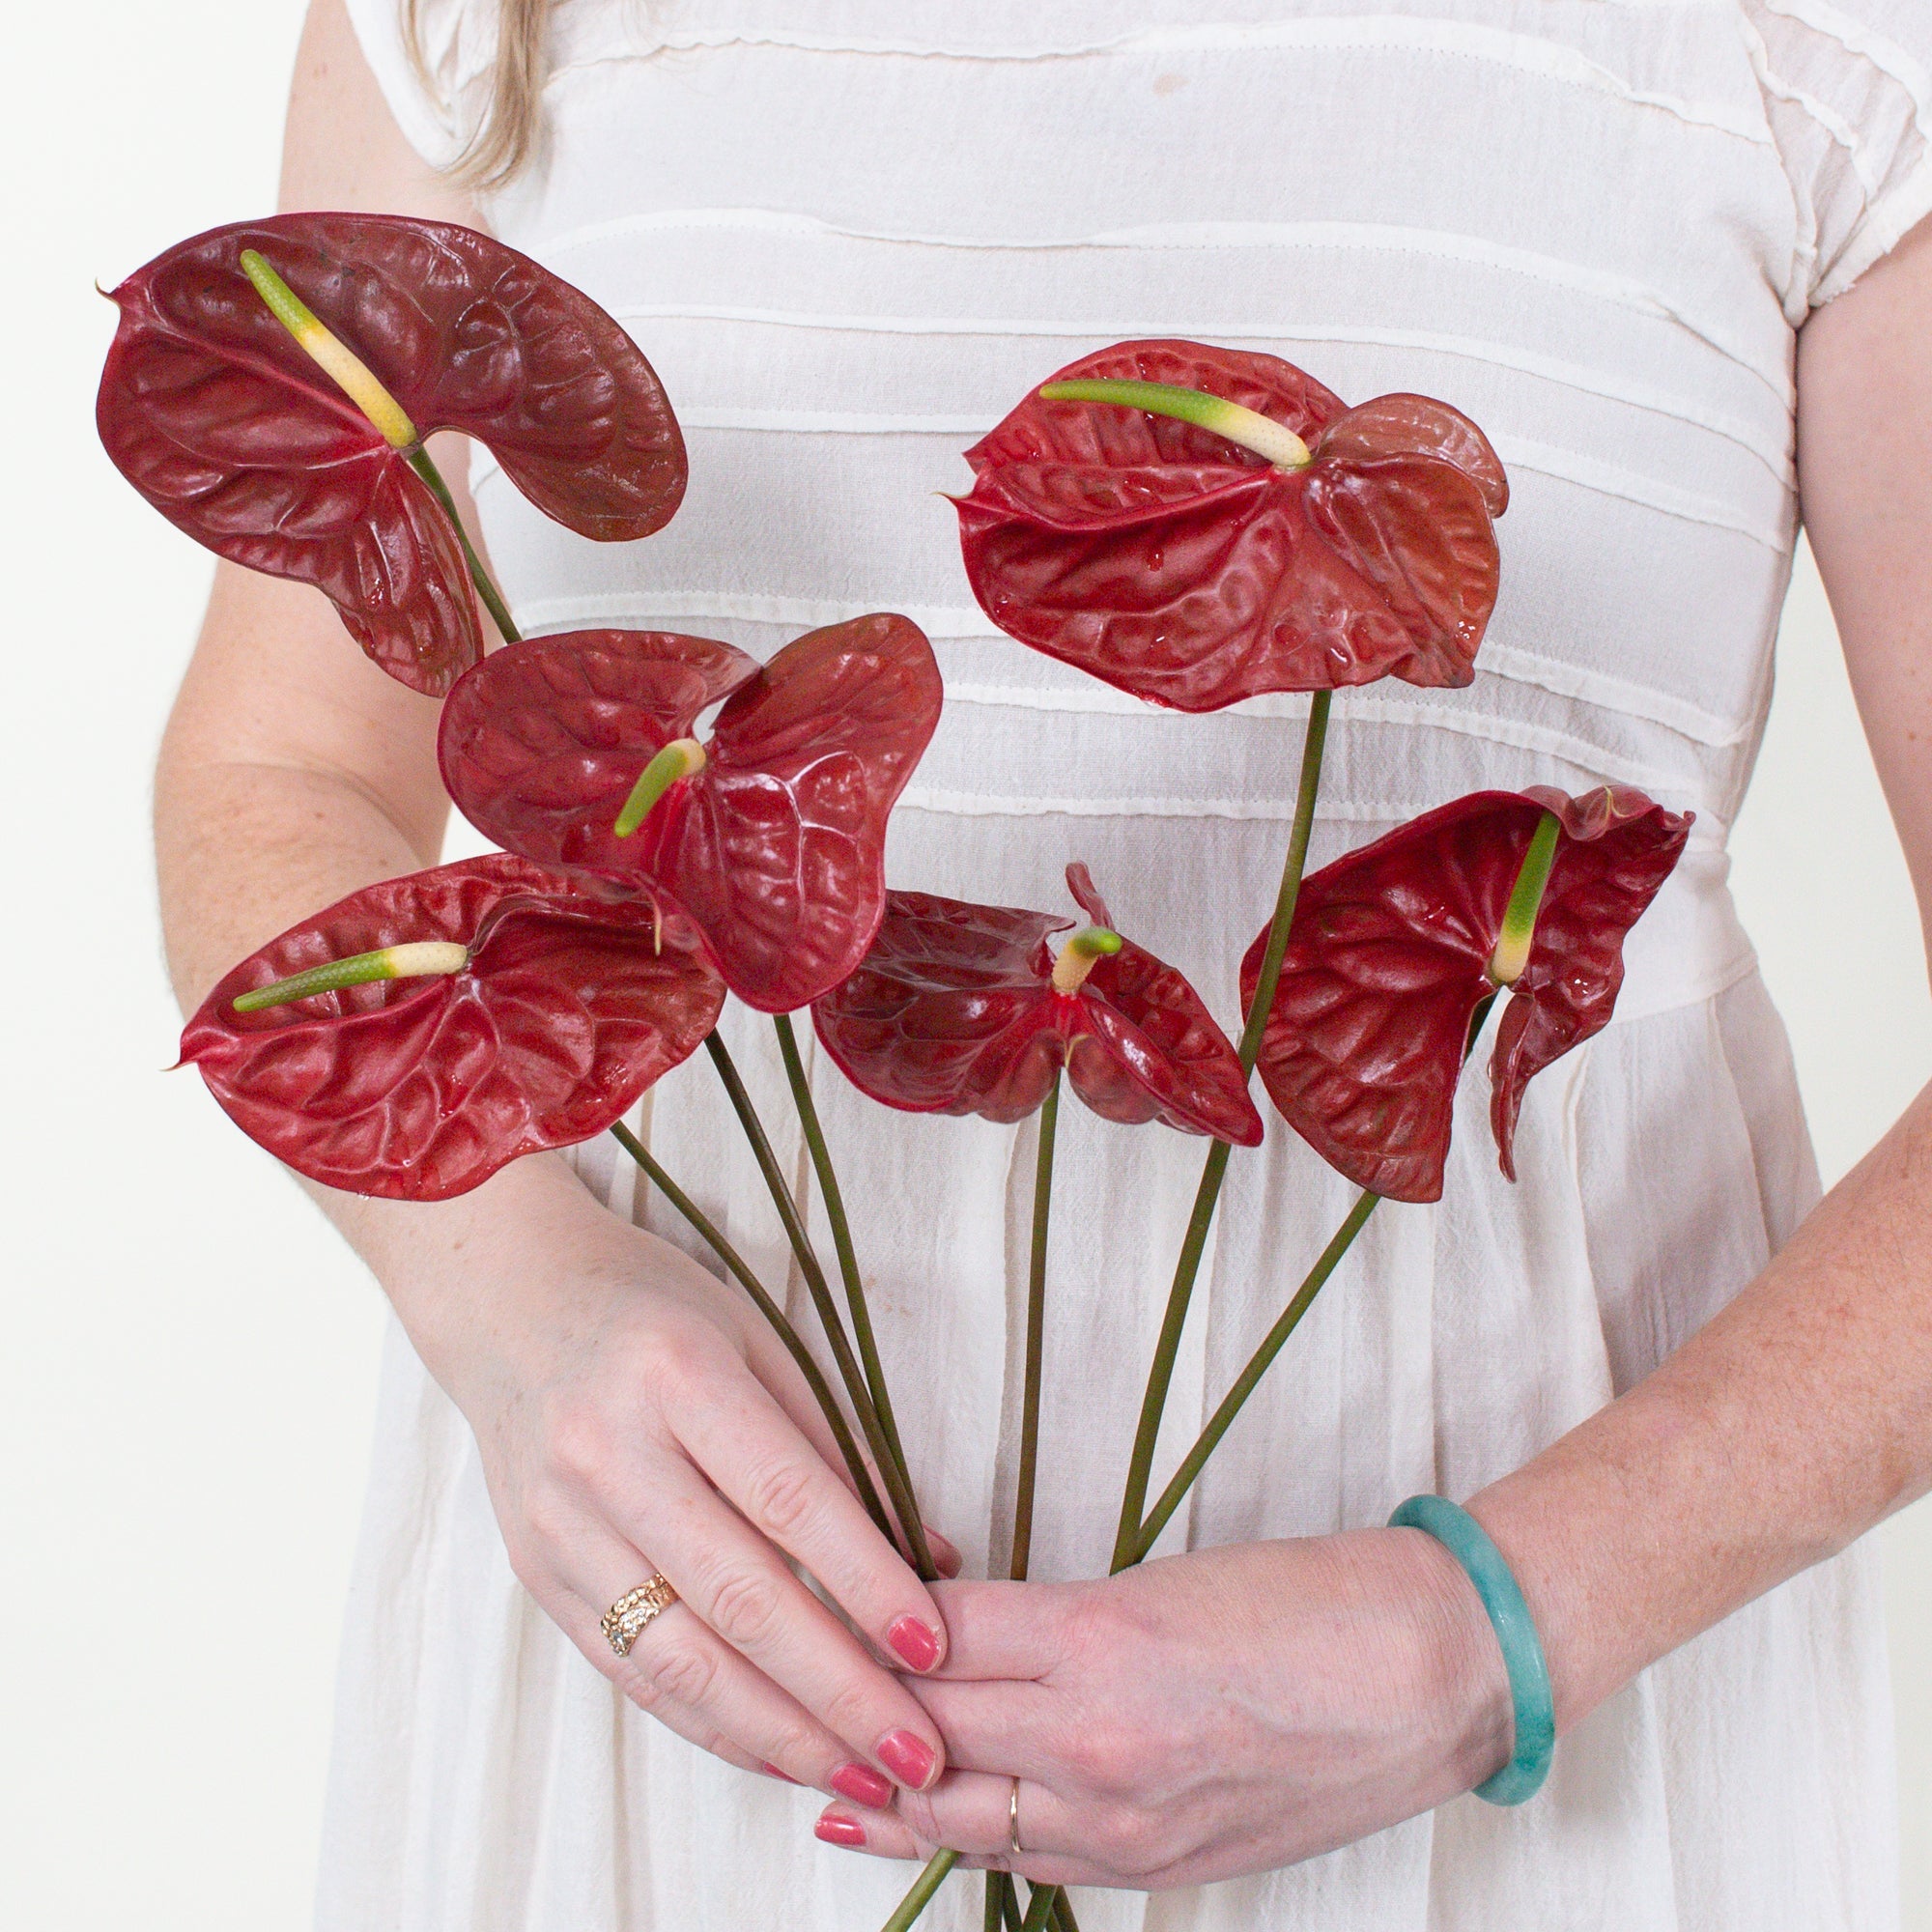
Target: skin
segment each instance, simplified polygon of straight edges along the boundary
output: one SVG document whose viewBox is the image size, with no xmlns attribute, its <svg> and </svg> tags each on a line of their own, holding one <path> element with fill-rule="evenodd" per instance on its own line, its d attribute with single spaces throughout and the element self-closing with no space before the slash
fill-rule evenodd
<svg viewBox="0 0 1932 1932">
<path fill-rule="evenodd" d="M 427 1366 L 471 1424 L 515 1571 L 589 1661 L 651 1714 L 722 1757 L 839 1792 L 820 1834 L 890 1858 L 923 1857 L 938 1841 L 1038 1880 L 1158 1889 L 1280 1865 L 1353 1839 L 1463 1792 L 1502 1763 L 1512 1746 L 1508 1690 L 1484 1611 L 1452 1558 L 1421 1532 L 1383 1530 L 1200 1551 L 1091 1584 L 922 1583 L 864 1518 L 802 1381 L 751 1308 L 673 1249 L 606 1213 L 554 1157 L 536 1157 L 453 1204 L 404 1207 L 317 1191 L 327 1212 L 372 1266 Z M 1543 1634 L 1564 1732 L 1648 1663 L 1932 1488 L 1932 1090 L 1928 1090 L 1756 1281 L 1648 1379 L 1468 1504 L 1510 1560 Z M 366 664 L 317 594 L 223 566 L 164 745 L 156 791 L 163 916 L 179 996 L 191 1009 L 227 965 L 300 917 L 364 883 L 435 863 L 447 809 L 433 763 L 434 708 Z M 1921 906 L 1932 907 L 1932 489 L 1921 457 L 1932 424 L 1932 231 L 1921 230 L 1804 328 L 1799 348 L 1802 506 Z M 281 205 L 409 212 L 481 225 L 464 198 L 422 169 L 388 117 L 337 0 L 315 0 L 292 98 Z M 618 1662 L 596 1628 L 602 1607 L 661 1567 L 684 1596 Z M 922 1676 L 888 1667 L 900 1618 L 932 1631 L 942 1655 Z M 789 1574 L 787 1554 L 818 1576 L 870 1644 L 849 1634 Z M 1027 1857 L 1002 1858 L 1016 1776 Z M 465 474 L 461 446 L 436 452 L 451 482 Z"/>
</svg>

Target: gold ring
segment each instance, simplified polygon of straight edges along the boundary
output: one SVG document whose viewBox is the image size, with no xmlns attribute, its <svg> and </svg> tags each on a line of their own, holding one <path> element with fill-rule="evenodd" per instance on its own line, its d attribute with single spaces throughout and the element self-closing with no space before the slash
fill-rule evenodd
<svg viewBox="0 0 1932 1932">
<path fill-rule="evenodd" d="M 1020 1840 L 1019 1820 L 1020 1778 L 1014 1776 L 1009 1802 L 1009 1847 L 1011 1856 L 1016 1860 L 1026 1855 Z"/>
<path fill-rule="evenodd" d="M 677 1601 L 677 1593 L 662 1574 L 657 1573 L 614 1603 L 601 1617 L 601 1627 L 613 1651 L 620 1659 L 628 1656 L 637 1638 L 665 1609 Z"/>
</svg>

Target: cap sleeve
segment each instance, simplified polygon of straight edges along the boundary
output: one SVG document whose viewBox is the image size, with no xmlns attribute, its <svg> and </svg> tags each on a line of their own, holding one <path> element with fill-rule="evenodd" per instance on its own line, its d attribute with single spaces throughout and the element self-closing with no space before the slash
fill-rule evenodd
<svg viewBox="0 0 1932 1932">
<path fill-rule="evenodd" d="M 412 57 L 404 27 L 404 0 L 346 0 L 347 12 L 367 61 L 398 125 L 411 146 L 431 165 L 440 168 L 455 163 L 469 145 L 486 111 L 496 56 L 497 9 L 492 0 L 421 0 L 416 10 L 421 65 Z"/>
<path fill-rule="evenodd" d="M 1743 0 L 1746 34 L 1777 150 L 1793 191 L 1798 219 L 1798 250 L 1784 302 L 1791 322 L 1845 291 L 1932 209 L 1932 0 L 1846 0 L 1843 8 L 1824 0 Z"/>
</svg>

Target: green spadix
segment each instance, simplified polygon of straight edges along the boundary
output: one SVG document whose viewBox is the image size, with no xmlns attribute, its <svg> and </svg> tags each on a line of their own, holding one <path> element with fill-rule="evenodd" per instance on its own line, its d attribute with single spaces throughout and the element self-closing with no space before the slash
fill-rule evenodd
<svg viewBox="0 0 1932 1932">
<path fill-rule="evenodd" d="M 246 1013 L 349 986 L 397 979 L 453 975 L 464 970 L 469 958 L 469 949 L 460 943 L 427 941 L 403 943 L 328 962 L 239 996 L 233 1003 L 236 1011 Z"/>
<path fill-rule="evenodd" d="M 420 439 L 408 413 L 364 362 L 325 326 L 257 250 L 242 249 L 239 265 L 265 302 L 304 352 L 336 383 L 390 445 L 400 451 L 412 450 Z"/>
<path fill-rule="evenodd" d="M 672 784 L 702 770 L 708 759 L 702 746 L 696 740 L 686 738 L 669 742 L 652 757 L 635 783 L 613 825 L 614 836 L 624 838 L 634 835 Z"/>
<path fill-rule="evenodd" d="M 1557 816 L 1546 810 L 1540 819 L 1520 867 L 1506 907 L 1498 937 L 1487 967 L 1488 978 L 1498 987 L 1513 985 L 1525 970 L 1534 938 L 1537 919 L 1553 864 L 1561 829 Z"/>
<path fill-rule="evenodd" d="M 1068 938 L 1055 961 L 1052 973 L 1052 983 L 1058 993 L 1070 994 L 1078 990 L 1099 959 L 1120 952 L 1123 942 L 1120 934 L 1103 926 L 1090 925 L 1079 929 Z"/>
<path fill-rule="evenodd" d="M 1314 458 L 1300 436 L 1257 412 L 1228 400 L 1182 386 L 1135 381 L 1080 379 L 1047 384 L 1037 392 L 1041 399 L 1092 402 L 1140 410 L 1203 427 L 1261 456 L 1280 469 L 1293 471 L 1308 467 Z"/>
</svg>

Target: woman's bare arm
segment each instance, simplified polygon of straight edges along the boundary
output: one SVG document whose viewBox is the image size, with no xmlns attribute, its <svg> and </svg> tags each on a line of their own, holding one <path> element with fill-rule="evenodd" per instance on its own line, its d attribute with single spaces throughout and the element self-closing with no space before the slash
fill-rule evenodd
<svg viewBox="0 0 1932 1932">
<path fill-rule="evenodd" d="M 843 1481 L 825 1427 L 788 1356 L 745 1302 L 673 1248 L 606 1212 L 554 1155 L 522 1160 L 466 1198 L 431 1208 L 313 1191 L 380 1279 L 426 1363 L 471 1422 L 513 1564 L 535 1597 L 598 1667 L 671 1726 L 741 1765 L 775 1764 L 798 1780 L 884 1800 L 894 1780 L 918 1785 L 938 1769 L 939 1734 L 914 1698 L 797 1579 L 785 1558 L 803 1562 L 880 1648 L 927 1663 L 944 1643 L 932 1598 L 872 1525 Z M 319 593 L 223 565 L 163 746 L 156 781 L 156 845 L 169 961 L 184 1007 L 192 1007 L 228 965 L 289 924 L 362 885 L 436 863 L 448 810 L 434 763 L 435 703 L 404 689 L 364 659 Z M 315 0 L 301 43 L 288 127 L 282 207 L 384 211 L 477 224 L 475 213 L 410 151 L 382 99 L 339 0 Z M 598 1631 L 598 1613 L 659 1567 L 683 1596 L 619 1662 Z M 460 443 L 438 456 L 466 518 L 470 516 Z"/>
<path fill-rule="evenodd" d="M 1763 1590 L 1840 1548 L 1932 1485 L 1932 1094 L 1929 1089 L 1809 1218 L 1763 1275 L 1644 1383 L 1478 1499 L 1475 1507 L 1518 1567 L 1549 1641 L 1563 1720 L 1571 1721 L 1643 1666 Z M 1864 724 L 1924 916 L 1932 914 L 1932 488 L 1925 453 L 1932 444 L 1932 223 L 1926 224 L 1804 328 L 1800 344 L 1800 465 L 1804 521 L 1839 629 Z M 1860 934 L 1818 934 L 1838 951 L 1848 986 L 1858 981 Z"/>
</svg>

